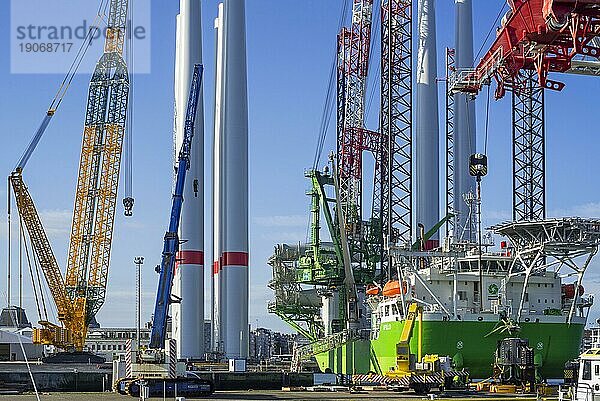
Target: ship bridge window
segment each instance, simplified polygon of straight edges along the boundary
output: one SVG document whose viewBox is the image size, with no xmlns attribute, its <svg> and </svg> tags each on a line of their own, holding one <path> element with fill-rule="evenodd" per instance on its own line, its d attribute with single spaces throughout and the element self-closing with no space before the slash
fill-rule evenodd
<svg viewBox="0 0 600 401">
<path fill-rule="evenodd" d="M 467 301 L 467 292 L 465 291 L 458 291 L 457 293 L 459 302 L 460 301 Z"/>
<path fill-rule="evenodd" d="M 595 376 L 600 376 L 600 364 L 595 364 L 594 368 L 594 372 Z"/>
<path fill-rule="evenodd" d="M 582 379 L 585 380 L 591 380 L 591 361 L 589 360 L 585 360 L 583 366 Z"/>
<path fill-rule="evenodd" d="M 398 309 L 396 304 L 393 304 L 392 307 L 392 315 L 399 315 Z"/>
<path fill-rule="evenodd" d="M 385 307 L 385 316 L 389 316 L 390 312 L 390 307 L 391 306 L 387 305 Z"/>
</svg>

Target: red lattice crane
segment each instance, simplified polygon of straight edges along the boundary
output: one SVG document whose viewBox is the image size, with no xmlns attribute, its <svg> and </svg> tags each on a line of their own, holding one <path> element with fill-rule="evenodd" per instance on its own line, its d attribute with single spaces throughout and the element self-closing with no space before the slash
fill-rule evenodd
<svg viewBox="0 0 600 401">
<path fill-rule="evenodd" d="M 364 129 L 366 91 L 371 45 L 373 5 L 373 0 L 353 0 L 352 23 L 350 28 L 343 27 L 338 36 L 338 113 L 337 117 L 338 131 L 338 160 L 341 198 L 346 218 L 350 220 L 360 216 L 362 168 L 362 151 L 376 149 L 365 149 L 365 144 L 369 141 L 364 138 L 376 134 Z"/>
</svg>

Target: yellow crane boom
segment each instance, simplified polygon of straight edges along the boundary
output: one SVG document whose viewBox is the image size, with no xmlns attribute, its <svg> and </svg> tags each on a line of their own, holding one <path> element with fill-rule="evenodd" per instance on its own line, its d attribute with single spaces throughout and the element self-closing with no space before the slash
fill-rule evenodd
<svg viewBox="0 0 600 401">
<path fill-rule="evenodd" d="M 44 328 L 34 330 L 34 342 L 39 343 L 56 345 L 63 348 L 68 348 L 76 341 L 73 337 L 74 329 L 83 316 L 76 316 L 72 303 L 67 295 L 62 275 L 54 254 L 30 194 L 22 179 L 21 169 L 17 169 L 9 178 L 15 197 L 18 210 L 30 237 L 32 245 L 57 308 L 58 318 L 63 325 L 64 329 L 49 322 L 45 321 L 40 322 Z"/>
<path fill-rule="evenodd" d="M 421 361 L 422 355 L 422 307 L 415 302 L 412 302 L 409 306 L 404 325 L 400 337 L 399 341 L 396 346 L 396 373 L 400 373 L 402 374 L 410 371 L 410 342 L 412 338 L 415 322 L 418 318 L 419 323 L 418 344 L 418 356 L 417 354 L 418 361 Z"/>
</svg>

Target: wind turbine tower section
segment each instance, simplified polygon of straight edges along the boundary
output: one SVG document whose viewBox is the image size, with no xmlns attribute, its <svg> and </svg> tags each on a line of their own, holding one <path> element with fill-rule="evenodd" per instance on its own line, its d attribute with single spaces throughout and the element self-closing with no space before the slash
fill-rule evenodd
<svg viewBox="0 0 600 401">
<path fill-rule="evenodd" d="M 213 257 L 212 286 L 212 350 L 218 353 L 222 352 L 221 330 L 223 297 L 222 292 L 223 285 L 221 272 L 222 268 L 221 260 L 222 250 L 222 212 L 223 164 L 222 156 L 223 148 L 222 144 L 223 96 L 224 40 L 224 4 L 220 3 L 218 7 L 218 16 L 215 20 L 216 43 L 215 72 L 215 106 L 213 144 Z"/>
<path fill-rule="evenodd" d="M 440 196 L 439 183 L 439 138 L 437 75 L 437 62 L 435 5 L 435 0 L 418 0 L 418 55 L 416 76 L 417 80 L 416 147 L 416 206 L 415 210 L 417 223 L 422 223 L 427 231 L 439 222 L 439 200 Z M 439 234 L 436 233 L 425 245 L 426 249 L 431 249 L 439 245 Z"/>
<path fill-rule="evenodd" d="M 223 169 L 221 173 L 222 202 L 221 249 L 222 253 L 220 258 L 222 269 L 220 273 L 222 285 L 221 324 L 220 334 L 223 345 L 222 351 L 227 358 L 246 358 L 248 354 L 249 328 L 248 323 L 249 284 L 248 223 L 248 116 L 245 11 L 245 0 L 225 0 L 224 5 L 224 53 L 222 99 L 222 127 L 221 150 Z"/>
<path fill-rule="evenodd" d="M 180 359 L 200 359 L 204 357 L 204 332 L 203 328 L 204 316 L 204 155 L 204 119 L 202 90 L 198 102 L 198 109 L 195 125 L 195 138 L 192 145 L 190 167 L 184 190 L 184 199 L 179 237 L 182 241 L 177 259 L 173 294 L 182 300 L 172 305 L 172 315 L 173 319 L 172 334 L 177 343 L 177 354 Z M 185 111 L 187 107 L 187 99 L 195 64 L 202 64 L 201 0 L 180 0 L 180 13 L 177 18 L 177 38 L 175 80 L 175 116 L 175 149 L 179 149 L 184 137 Z"/>
</svg>

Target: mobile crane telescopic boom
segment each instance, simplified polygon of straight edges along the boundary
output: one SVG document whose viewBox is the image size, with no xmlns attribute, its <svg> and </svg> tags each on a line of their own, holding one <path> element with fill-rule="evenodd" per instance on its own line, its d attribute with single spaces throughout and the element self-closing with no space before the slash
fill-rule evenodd
<svg viewBox="0 0 600 401">
<path fill-rule="evenodd" d="M 177 360 L 175 340 L 166 338 L 169 304 L 180 301 L 172 298 L 172 288 L 180 242 L 178 233 L 180 224 L 186 175 L 190 165 L 191 148 L 198 103 L 202 83 L 203 65 L 195 64 L 187 106 L 184 130 L 184 136 L 178 158 L 175 186 L 173 194 L 169 226 L 165 235 L 161 263 L 159 267 L 160 275 L 156 299 L 149 348 L 144 348 L 137 344 L 137 350 L 127 349 L 133 356 L 128 361 L 127 371 L 130 372 L 130 376 L 119 380 L 115 386 L 117 392 L 124 395 L 140 396 L 140 387 L 146 386 L 150 397 L 168 396 L 177 395 L 191 397 L 206 396 L 213 393 L 215 387 L 211 381 L 197 377 L 187 377 L 184 363 Z"/>
<path fill-rule="evenodd" d="M 171 292 L 176 264 L 176 258 L 179 250 L 180 240 L 178 234 L 183 201 L 183 197 L 186 175 L 190 165 L 190 157 L 192 141 L 194 134 L 194 127 L 199 96 L 202 82 L 203 65 L 195 65 L 187 106 L 183 141 L 179 155 L 176 173 L 176 179 L 171 211 L 171 216 L 168 230 L 165 235 L 160 270 L 160 276 L 155 305 L 153 322 L 150 341 L 150 349 L 160 349 L 164 348 L 166 336 L 168 311 L 170 305 L 173 301 Z"/>
</svg>

